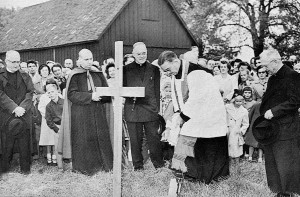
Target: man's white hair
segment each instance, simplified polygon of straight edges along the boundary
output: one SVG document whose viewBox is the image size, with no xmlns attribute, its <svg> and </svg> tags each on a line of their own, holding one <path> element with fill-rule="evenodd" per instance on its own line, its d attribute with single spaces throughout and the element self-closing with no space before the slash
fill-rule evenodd
<svg viewBox="0 0 300 197">
<path fill-rule="evenodd" d="M 133 52 L 134 52 L 136 47 L 139 46 L 144 46 L 146 49 L 146 47 L 145 43 L 141 42 L 136 42 L 133 46 Z"/>
<path fill-rule="evenodd" d="M 279 53 L 276 49 L 266 49 L 268 50 L 264 50 L 260 55 L 260 58 L 264 58 L 270 60 L 270 61 L 273 60 L 281 60 L 281 57 Z"/>
</svg>

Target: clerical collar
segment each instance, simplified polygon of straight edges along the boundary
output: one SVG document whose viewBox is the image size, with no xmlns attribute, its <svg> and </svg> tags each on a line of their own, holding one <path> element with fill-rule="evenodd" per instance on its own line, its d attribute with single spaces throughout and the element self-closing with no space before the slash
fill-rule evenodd
<svg viewBox="0 0 300 197">
<path fill-rule="evenodd" d="M 137 63 L 135 60 L 135 62 L 138 66 L 142 66 L 141 67 L 146 65 L 146 60 L 143 64 Z"/>
<path fill-rule="evenodd" d="M 176 79 L 181 79 L 182 77 L 183 61 L 181 59 L 180 62 L 180 66 L 178 72 L 175 76 Z"/>
<path fill-rule="evenodd" d="M 279 77 L 280 77 L 284 74 L 284 70 L 286 70 L 282 68 L 286 65 L 282 65 L 275 73 L 274 76 Z"/>
</svg>

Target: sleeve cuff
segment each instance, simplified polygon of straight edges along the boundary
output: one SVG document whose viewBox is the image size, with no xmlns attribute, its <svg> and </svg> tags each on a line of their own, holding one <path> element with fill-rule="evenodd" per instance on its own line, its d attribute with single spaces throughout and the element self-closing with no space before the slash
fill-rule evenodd
<svg viewBox="0 0 300 197">
<path fill-rule="evenodd" d="M 182 111 L 180 114 L 180 117 L 186 122 L 191 118 L 189 117 L 184 114 L 183 113 Z"/>
</svg>

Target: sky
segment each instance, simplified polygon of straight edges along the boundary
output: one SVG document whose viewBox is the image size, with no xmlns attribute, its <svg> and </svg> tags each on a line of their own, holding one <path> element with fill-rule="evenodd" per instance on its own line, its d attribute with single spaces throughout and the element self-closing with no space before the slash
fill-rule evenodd
<svg viewBox="0 0 300 197">
<path fill-rule="evenodd" d="M 17 8 L 21 8 L 26 7 L 37 4 L 47 1 L 50 1 L 48 0 L 0 0 L 0 7 L 13 8 L 11 7 Z"/>
</svg>

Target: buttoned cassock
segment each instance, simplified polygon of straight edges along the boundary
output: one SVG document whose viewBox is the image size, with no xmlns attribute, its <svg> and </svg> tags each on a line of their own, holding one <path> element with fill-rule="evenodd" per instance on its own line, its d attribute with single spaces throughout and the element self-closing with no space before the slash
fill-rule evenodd
<svg viewBox="0 0 300 197">
<path fill-rule="evenodd" d="M 164 165 L 162 153 L 162 149 L 160 140 L 160 136 L 158 134 L 159 124 L 158 119 L 158 115 L 160 103 L 160 73 L 159 68 L 155 66 L 148 62 L 143 63 L 145 64 L 140 65 L 134 62 L 123 67 L 123 87 L 145 87 L 145 97 L 139 98 L 126 98 L 124 109 L 124 114 L 127 124 L 131 143 L 131 147 L 133 162 L 135 169 L 139 169 L 143 168 L 143 158 L 141 153 L 143 133 L 144 129 L 146 136 L 150 152 L 150 157 L 155 167 L 160 167 Z"/>
<path fill-rule="evenodd" d="M 2 163 L 2 170 L 4 171 L 8 170 L 9 162 L 12 156 L 13 147 L 16 139 L 19 142 L 20 160 L 21 171 L 30 171 L 30 149 L 31 141 L 30 143 L 32 114 L 31 113 L 32 101 L 34 89 L 32 81 L 29 75 L 22 71 L 17 71 L 13 74 L 9 73 L 6 69 L 1 69 L 0 72 L 0 133 L 1 141 L 0 152 Z M 24 108 L 26 112 L 22 117 L 26 120 L 27 124 L 26 132 L 22 136 L 17 139 L 13 136 L 9 134 L 4 126 L 6 121 L 12 114 L 17 106 Z M 9 75 L 15 78 L 13 79 L 9 79 Z"/>
<path fill-rule="evenodd" d="M 264 115 L 267 110 L 271 109 L 273 116 L 272 120 L 278 121 L 280 125 L 279 132 L 279 138 L 273 143 L 269 145 L 264 145 L 266 169 L 268 184 L 272 191 L 277 192 L 294 192 L 300 194 L 300 133 L 298 108 L 300 107 L 300 75 L 288 67 L 283 65 L 276 74 L 271 76 L 268 82 L 267 89 L 263 97 L 260 109 L 260 113 Z"/>
</svg>

